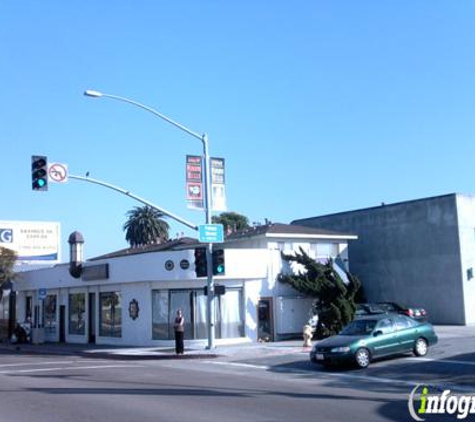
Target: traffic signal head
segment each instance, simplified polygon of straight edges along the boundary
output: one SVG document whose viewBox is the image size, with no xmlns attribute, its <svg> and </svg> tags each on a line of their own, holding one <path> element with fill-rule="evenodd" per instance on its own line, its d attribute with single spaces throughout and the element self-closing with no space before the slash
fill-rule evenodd
<svg viewBox="0 0 475 422">
<path fill-rule="evenodd" d="M 204 247 L 199 247 L 194 250 L 195 262 L 195 272 L 197 277 L 206 277 L 207 275 L 207 269 L 206 248 Z"/>
<path fill-rule="evenodd" d="M 213 275 L 224 275 L 225 273 L 225 265 L 224 252 L 223 248 L 218 250 L 213 250 L 212 256 L 213 268 Z"/>
<path fill-rule="evenodd" d="M 48 185 L 47 162 L 47 156 L 32 156 L 31 161 L 32 189 L 38 191 L 44 191 L 48 190 Z"/>
</svg>

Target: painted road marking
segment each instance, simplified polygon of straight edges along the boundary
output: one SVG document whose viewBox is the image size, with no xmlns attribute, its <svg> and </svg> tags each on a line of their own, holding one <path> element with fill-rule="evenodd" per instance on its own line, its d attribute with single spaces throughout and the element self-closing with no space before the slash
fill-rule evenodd
<svg viewBox="0 0 475 422">
<path fill-rule="evenodd" d="M 67 364 L 80 363 L 85 361 L 77 360 L 72 360 L 70 361 L 56 361 L 34 362 L 36 363 L 28 362 L 15 363 L 5 364 L 0 364 L 0 368 L 5 367 L 27 366 L 53 365 L 63 364 Z M 107 362 L 107 360 L 100 359 L 93 359 L 89 360 L 89 358 L 87 362 Z"/>
<path fill-rule="evenodd" d="M 388 384 L 396 384 L 413 387 L 417 385 L 437 385 L 437 387 L 444 389 L 450 389 L 462 392 L 469 392 L 473 393 L 475 386 L 468 386 L 466 387 L 458 384 L 445 382 L 441 383 L 437 382 L 437 380 L 403 380 L 390 378 L 386 378 L 378 376 L 364 375 L 320 372 L 310 369 L 308 370 L 287 368 L 289 369 L 280 369 L 278 372 L 290 374 L 296 374 L 303 375 L 314 374 L 324 379 L 338 378 L 352 380 L 370 382 L 376 382 Z M 268 371 L 273 370 L 273 366 L 263 365 L 259 365 L 231 362 L 207 361 L 203 361 L 203 363 L 225 366 L 238 367 L 243 367 L 251 369 L 256 369 Z M 453 361 L 458 363 L 458 361 Z"/>
<path fill-rule="evenodd" d="M 255 369 L 259 369 L 268 370 L 272 367 L 264 365 L 245 364 L 247 363 L 230 362 L 210 361 L 203 361 L 203 363 L 207 363 L 209 364 L 225 366 L 240 367 Z"/>
<path fill-rule="evenodd" d="M 46 368 L 26 369 L 10 370 L 0 371 L 0 375 L 3 374 L 20 374 L 27 373 L 46 372 L 59 371 L 74 370 L 97 369 L 125 368 L 131 368 L 144 367 L 141 365 L 102 365 L 100 366 L 82 366 L 60 367 Z"/>
<path fill-rule="evenodd" d="M 426 358 L 418 357 L 413 357 L 411 358 L 407 358 L 407 360 L 414 361 L 434 362 L 439 363 L 457 364 L 475 366 L 475 362 L 471 361 L 465 361 L 453 360 L 447 359 L 449 360 L 441 359 Z"/>
</svg>

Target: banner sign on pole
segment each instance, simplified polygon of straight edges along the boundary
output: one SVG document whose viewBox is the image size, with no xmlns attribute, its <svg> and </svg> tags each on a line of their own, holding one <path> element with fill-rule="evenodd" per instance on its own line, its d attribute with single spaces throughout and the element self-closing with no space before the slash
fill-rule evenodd
<svg viewBox="0 0 475 422">
<path fill-rule="evenodd" d="M 203 184 L 203 177 L 202 158 L 199 156 L 186 155 L 186 189 L 187 207 L 191 209 L 202 210 L 204 209 Z"/>
<path fill-rule="evenodd" d="M 211 169 L 212 209 L 214 211 L 226 211 L 227 209 L 226 205 L 225 182 L 225 162 L 224 158 L 211 158 Z"/>
</svg>

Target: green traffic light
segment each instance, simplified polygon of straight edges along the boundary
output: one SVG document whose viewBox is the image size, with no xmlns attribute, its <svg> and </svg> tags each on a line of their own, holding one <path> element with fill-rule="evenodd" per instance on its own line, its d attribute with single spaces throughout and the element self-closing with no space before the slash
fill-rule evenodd
<svg viewBox="0 0 475 422">
<path fill-rule="evenodd" d="M 224 265 L 218 265 L 216 269 L 216 271 L 219 275 L 220 274 L 224 273 Z"/>
<path fill-rule="evenodd" d="M 48 172 L 47 157 L 43 156 L 32 155 L 31 158 L 31 165 L 32 173 L 31 171 L 32 183 L 32 189 L 36 191 L 48 191 L 48 181 L 47 170 Z"/>
</svg>

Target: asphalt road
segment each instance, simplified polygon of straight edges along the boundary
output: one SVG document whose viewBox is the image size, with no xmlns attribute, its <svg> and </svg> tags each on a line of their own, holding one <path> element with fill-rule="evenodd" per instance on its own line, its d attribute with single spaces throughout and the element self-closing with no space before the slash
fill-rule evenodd
<svg viewBox="0 0 475 422">
<path fill-rule="evenodd" d="M 428 383 L 442 387 L 446 386 L 467 393 L 475 394 L 475 359 L 473 338 L 444 338 L 425 359 L 405 357 L 377 362 L 365 370 L 326 370 L 310 363 L 307 354 L 298 348 L 271 348 L 257 358 L 249 352 L 216 359 L 146 361 L 92 359 L 67 356 L 22 355 L 5 353 L 0 354 L 0 421 L 118 421 L 254 421 L 259 422 L 282 421 L 365 421 L 410 421 L 407 404 L 410 391 L 417 384 Z M 439 417 L 433 420 L 457 420 L 453 417 Z"/>
</svg>

